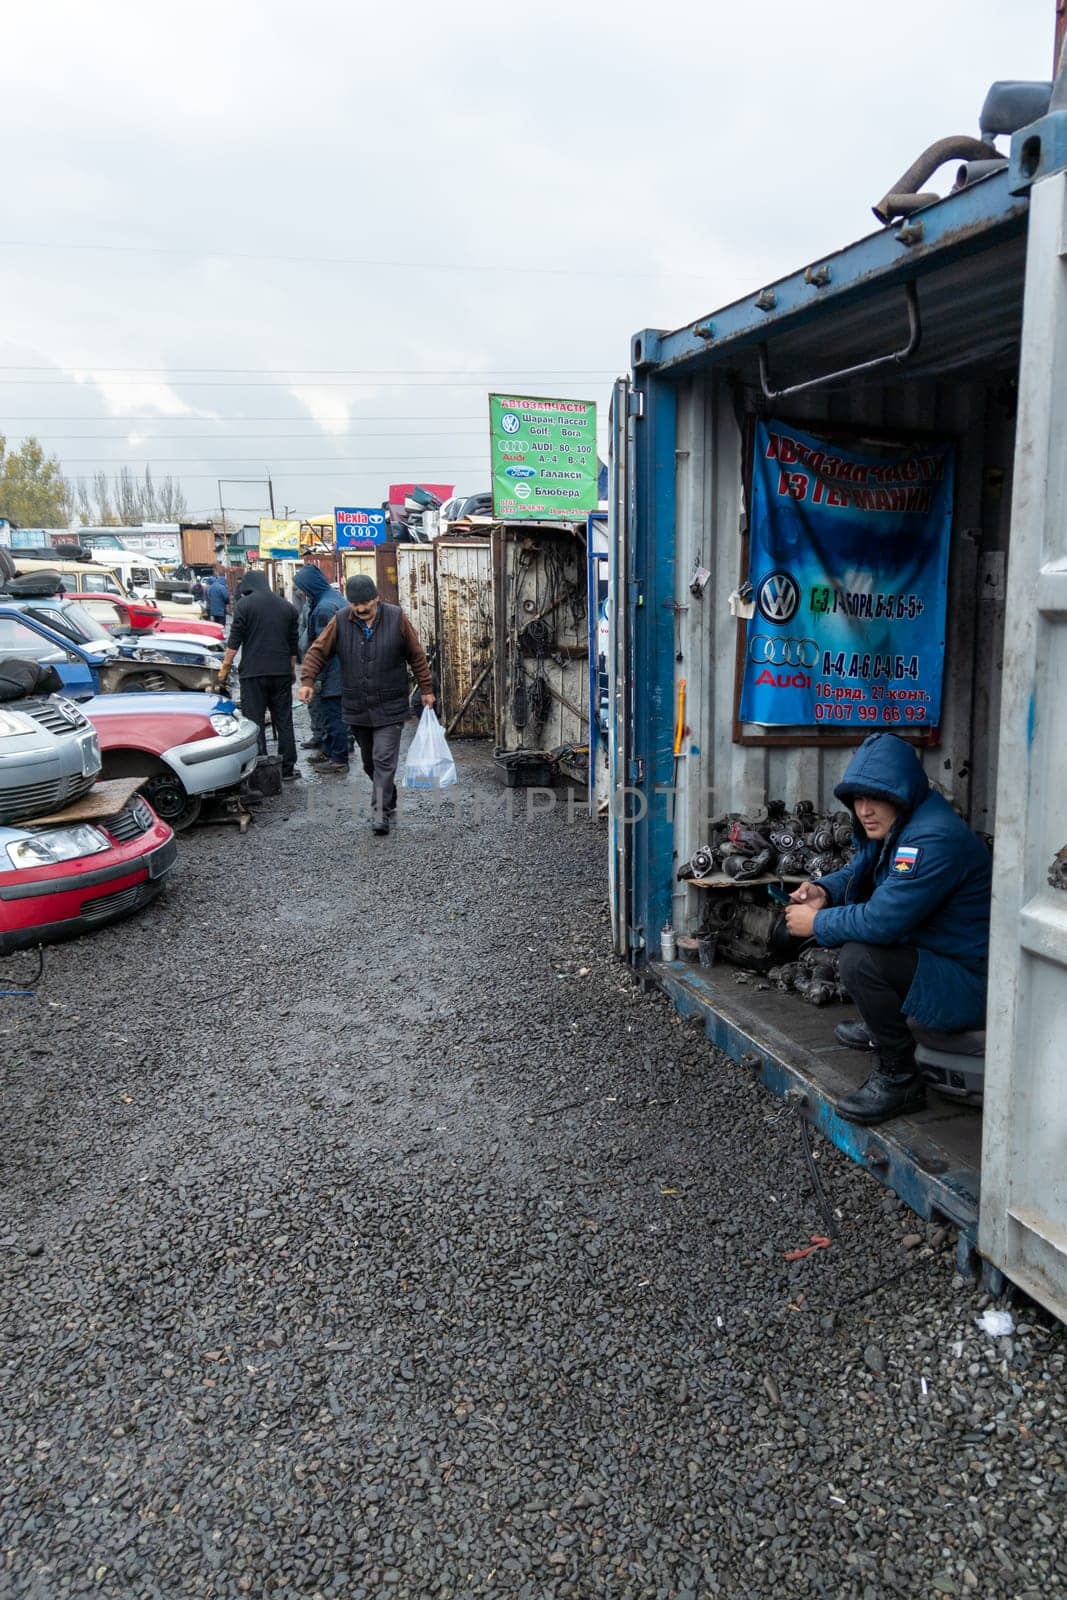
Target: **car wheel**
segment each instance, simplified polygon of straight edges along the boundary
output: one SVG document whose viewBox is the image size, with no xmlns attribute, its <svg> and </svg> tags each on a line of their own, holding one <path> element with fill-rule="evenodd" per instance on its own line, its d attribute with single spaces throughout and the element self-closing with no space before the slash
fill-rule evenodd
<svg viewBox="0 0 1067 1600">
<path fill-rule="evenodd" d="M 192 826 L 199 816 L 202 806 L 201 796 L 190 796 L 179 778 L 171 772 L 158 773 L 141 786 L 141 791 L 159 817 L 169 825 L 175 833 L 183 831 Z"/>
</svg>

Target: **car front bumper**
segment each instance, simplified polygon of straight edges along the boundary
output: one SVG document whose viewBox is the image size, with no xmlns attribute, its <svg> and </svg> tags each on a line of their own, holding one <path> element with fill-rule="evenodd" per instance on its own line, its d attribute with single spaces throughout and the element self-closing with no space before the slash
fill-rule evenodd
<svg viewBox="0 0 1067 1600">
<path fill-rule="evenodd" d="M 259 752 L 259 728 L 252 720 L 241 717 L 239 733 L 227 736 L 216 736 L 173 747 L 162 754 L 162 758 L 179 777 L 189 795 L 207 795 L 234 787 L 250 774 L 255 766 Z"/>
<path fill-rule="evenodd" d="M 152 846 L 136 856 L 78 873 L 56 868 L 54 877 L 11 872 L 0 874 L 0 955 L 42 943 L 50 943 L 77 935 L 135 912 L 152 900 L 163 886 L 177 859 L 177 843 L 164 824 L 159 823 L 141 841 Z"/>
</svg>

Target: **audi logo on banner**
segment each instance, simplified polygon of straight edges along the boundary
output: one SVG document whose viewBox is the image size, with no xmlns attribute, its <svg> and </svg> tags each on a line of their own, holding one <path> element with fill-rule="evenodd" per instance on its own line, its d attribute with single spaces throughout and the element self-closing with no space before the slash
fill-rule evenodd
<svg viewBox="0 0 1067 1600">
<path fill-rule="evenodd" d="M 820 647 L 815 640 L 808 638 L 801 639 L 755 634 L 750 638 L 748 648 L 749 659 L 755 664 L 809 668 L 814 667 L 820 659 Z"/>
<path fill-rule="evenodd" d="M 788 571 L 778 570 L 770 573 L 761 579 L 756 591 L 756 604 L 762 618 L 775 625 L 786 625 L 793 617 L 799 605 L 800 593 L 798 583 Z"/>
</svg>

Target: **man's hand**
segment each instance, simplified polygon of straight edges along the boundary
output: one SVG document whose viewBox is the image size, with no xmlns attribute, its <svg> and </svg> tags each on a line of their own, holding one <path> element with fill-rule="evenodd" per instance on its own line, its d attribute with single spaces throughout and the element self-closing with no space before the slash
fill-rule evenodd
<svg viewBox="0 0 1067 1600">
<path fill-rule="evenodd" d="M 797 905 L 810 905 L 815 910 L 820 909 L 829 903 L 829 897 L 826 890 L 817 883 L 809 881 L 800 885 L 789 897 L 792 904 Z"/>
<path fill-rule="evenodd" d="M 228 675 L 222 672 L 217 675 L 213 691 L 221 695 L 227 693 L 227 683 Z"/>
<path fill-rule="evenodd" d="M 815 917 L 819 908 L 818 904 L 807 903 L 803 904 L 792 904 L 785 910 L 785 920 L 788 930 L 792 936 L 799 938 L 809 938 L 813 933 Z"/>
<path fill-rule="evenodd" d="M 312 685 L 306 685 L 302 684 L 297 691 L 297 697 L 300 703 L 305 705 L 309 703 L 313 697 L 314 689 Z"/>
<path fill-rule="evenodd" d="M 428 694 L 423 694 L 421 698 L 421 703 L 424 708 L 429 708 L 435 706 L 435 696 L 432 692 Z"/>
</svg>

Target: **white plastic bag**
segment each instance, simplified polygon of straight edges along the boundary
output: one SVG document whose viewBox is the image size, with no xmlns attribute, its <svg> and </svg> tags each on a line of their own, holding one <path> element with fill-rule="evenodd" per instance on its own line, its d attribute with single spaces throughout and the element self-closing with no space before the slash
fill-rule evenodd
<svg viewBox="0 0 1067 1600">
<path fill-rule="evenodd" d="M 448 747 L 443 729 L 433 707 L 425 707 L 422 712 L 418 727 L 409 747 L 401 778 L 401 787 L 413 789 L 439 789 L 454 785 L 457 781 L 455 764 Z"/>
</svg>

